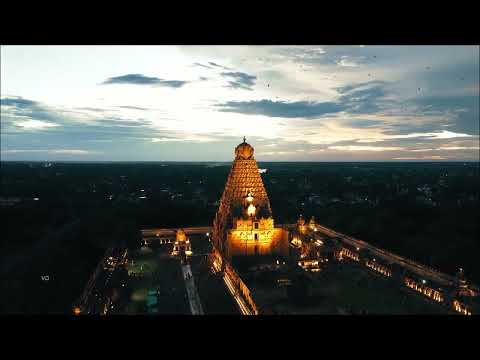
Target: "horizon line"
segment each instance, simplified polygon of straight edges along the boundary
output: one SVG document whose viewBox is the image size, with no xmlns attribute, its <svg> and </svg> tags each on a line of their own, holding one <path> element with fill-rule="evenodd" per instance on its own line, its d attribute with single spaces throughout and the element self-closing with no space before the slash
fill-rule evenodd
<svg viewBox="0 0 480 360">
<path fill-rule="evenodd" d="M 235 159 L 231 160 L 0 160 L 0 163 L 19 163 L 23 162 L 34 163 L 46 163 L 44 162 L 57 163 L 163 163 L 167 162 L 174 163 L 232 163 Z M 441 163 L 480 163 L 480 160 L 457 160 L 437 159 L 427 160 L 429 159 L 409 160 L 317 160 L 287 160 L 283 161 L 279 160 L 269 160 L 263 161 L 254 159 L 259 163 L 387 163 L 432 163 L 436 162 Z"/>
</svg>

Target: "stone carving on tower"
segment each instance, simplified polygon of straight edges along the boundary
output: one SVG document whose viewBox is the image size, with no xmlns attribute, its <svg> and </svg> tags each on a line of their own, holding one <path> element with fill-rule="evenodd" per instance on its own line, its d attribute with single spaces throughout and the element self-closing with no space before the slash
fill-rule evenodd
<svg viewBox="0 0 480 360">
<path fill-rule="evenodd" d="M 233 256 L 269 254 L 280 251 L 277 243 L 286 236 L 282 228 L 275 228 L 269 199 L 264 186 L 254 155 L 254 148 L 245 140 L 235 148 L 235 157 L 233 161 L 214 221 L 213 232 L 213 241 L 215 246 L 221 253 L 229 258 Z"/>
</svg>

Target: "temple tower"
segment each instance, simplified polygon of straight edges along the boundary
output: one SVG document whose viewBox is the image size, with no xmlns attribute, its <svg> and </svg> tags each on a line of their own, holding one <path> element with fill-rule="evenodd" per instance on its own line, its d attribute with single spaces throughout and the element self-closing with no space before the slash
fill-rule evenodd
<svg viewBox="0 0 480 360">
<path fill-rule="evenodd" d="M 278 250 L 277 243 L 284 235 L 281 228 L 275 228 L 269 199 L 264 186 L 256 161 L 253 156 L 255 150 L 245 140 L 235 148 L 235 156 L 214 221 L 213 232 L 213 242 L 215 246 L 227 259 L 233 256 L 270 254 Z"/>
</svg>

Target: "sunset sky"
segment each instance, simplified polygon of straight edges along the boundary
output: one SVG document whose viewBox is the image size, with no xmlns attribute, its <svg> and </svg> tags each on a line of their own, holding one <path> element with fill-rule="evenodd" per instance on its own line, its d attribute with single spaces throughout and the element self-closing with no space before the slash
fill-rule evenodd
<svg viewBox="0 0 480 360">
<path fill-rule="evenodd" d="M 338 161 L 479 160 L 479 46 L 323 46 L 1 46 L 1 160 L 154 161 L 228 161 L 233 160 L 233 148 L 245 137 L 254 148 L 256 161 Z"/>
</svg>

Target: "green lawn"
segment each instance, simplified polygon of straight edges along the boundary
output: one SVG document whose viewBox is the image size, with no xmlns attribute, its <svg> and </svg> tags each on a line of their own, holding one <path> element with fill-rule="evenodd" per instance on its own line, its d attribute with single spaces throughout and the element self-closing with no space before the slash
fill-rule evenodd
<svg viewBox="0 0 480 360">
<path fill-rule="evenodd" d="M 190 312 L 179 260 L 175 258 L 170 258 L 160 251 L 154 251 L 145 248 L 137 251 L 131 255 L 131 260 L 128 266 L 128 270 L 130 274 L 138 274 L 142 276 L 130 276 L 128 282 L 128 287 L 130 291 L 130 297 L 124 311 L 127 314 L 189 314 Z M 157 298 L 157 290 L 160 290 L 160 294 Z"/>
</svg>

